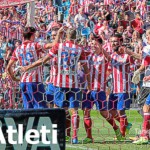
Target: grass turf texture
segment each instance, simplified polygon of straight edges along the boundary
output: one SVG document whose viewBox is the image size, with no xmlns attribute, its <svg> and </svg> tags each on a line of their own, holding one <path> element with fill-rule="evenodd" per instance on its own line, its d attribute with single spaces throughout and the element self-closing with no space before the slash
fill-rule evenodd
<svg viewBox="0 0 150 150">
<path fill-rule="evenodd" d="M 133 142 L 129 140 L 129 137 L 133 137 L 140 132 L 142 125 L 143 120 L 141 116 L 138 114 L 136 110 L 132 110 L 126 111 L 126 113 L 128 117 L 128 121 L 133 125 L 130 131 L 130 133 L 127 137 L 127 139 L 125 142 L 121 142 L 113 140 L 113 139 L 115 136 L 114 130 L 112 128 L 101 116 L 98 111 L 94 110 L 91 111 L 91 117 L 93 122 L 92 129 L 92 134 L 94 139 L 94 143 L 86 144 L 82 144 L 82 140 L 86 137 L 86 133 L 84 128 L 83 119 L 83 113 L 80 109 L 79 111 L 80 119 L 80 125 L 78 133 L 78 139 L 80 143 L 78 144 L 76 144 L 66 143 L 66 150 L 150 150 L 150 144 L 144 145 L 136 145 L 131 143 Z M 117 124 L 119 125 L 118 122 Z"/>
</svg>

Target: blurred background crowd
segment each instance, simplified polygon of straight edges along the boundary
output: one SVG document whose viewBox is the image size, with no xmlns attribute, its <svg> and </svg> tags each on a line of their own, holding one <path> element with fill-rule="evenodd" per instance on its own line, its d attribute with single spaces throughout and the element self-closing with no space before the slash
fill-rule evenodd
<svg viewBox="0 0 150 150">
<path fill-rule="evenodd" d="M 109 40 L 112 35 L 116 35 L 122 40 L 125 45 L 131 49 L 135 53 L 141 54 L 143 46 L 147 45 L 145 30 L 150 27 L 150 8 L 149 1 L 143 0 L 61 0 L 35 0 L 35 26 L 37 30 L 36 33 L 36 41 L 41 42 L 52 42 L 55 38 L 56 35 L 59 28 L 64 25 L 70 28 L 75 27 L 78 34 L 76 39 L 81 45 L 86 46 L 86 45 L 90 46 L 93 37 L 98 37 L 102 39 L 105 48 L 110 49 L 110 42 Z M 15 91 L 19 90 L 18 84 L 11 81 L 5 74 L 5 70 L 7 66 L 9 60 L 15 48 L 21 44 L 23 40 L 22 35 L 23 29 L 26 25 L 27 21 L 27 4 L 23 4 L 15 6 L 0 9 L 0 95 L 5 95 L 5 100 L 9 99 L 9 107 L 13 107 L 13 99 Z M 43 81 L 46 81 L 46 79 L 49 75 L 49 65 L 45 63 L 44 70 L 45 68 Z M 140 61 L 135 61 L 135 70 L 139 67 L 141 63 Z M 15 95 L 15 101 L 18 101 L 16 97 L 20 97 Z"/>
</svg>

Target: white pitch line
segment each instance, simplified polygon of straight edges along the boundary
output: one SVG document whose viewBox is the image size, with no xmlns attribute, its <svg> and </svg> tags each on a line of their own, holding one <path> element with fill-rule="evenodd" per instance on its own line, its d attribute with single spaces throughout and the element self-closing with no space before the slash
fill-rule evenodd
<svg viewBox="0 0 150 150">
<path fill-rule="evenodd" d="M 66 149 L 67 147 L 70 148 L 77 149 L 78 147 L 78 150 L 80 149 L 83 150 L 97 150 L 99 149 L 95 149 L 82 146 L 78 146 L 66 145 Z"/>
</svg>

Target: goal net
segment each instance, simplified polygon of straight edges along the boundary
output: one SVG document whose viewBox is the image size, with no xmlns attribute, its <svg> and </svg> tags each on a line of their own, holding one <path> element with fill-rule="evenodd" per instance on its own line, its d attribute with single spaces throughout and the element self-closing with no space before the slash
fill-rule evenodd
<svg viewBox="0 0 150 150">
<path fill-rule="evenodd" d="M 146 36 L 146 31 L 150 25 L 150 2 L 143 0 L 134 1 L 130 0 L 123 1 L 107 0 L 102 1 L 98 0 L 85 1 L 77 0 L 66 0 L 60 1 L 52 0 L 0 0 L 0 108 L 5 110 L 8 109 L 27 109 L 32 108 L 37 109 L 43 107 L 54 108 L 58 107 L 65 108 L 66 112 L 66 149 L 70 150 L 74 149 L 78 150 L 83 149 L 87 150 L 128 149 L 148 149 L 150 145 L 140 145 L 132 144 L 134 137 L 139 138 L 142 130 L 143 116 L 142 108 L 149 93 L 149 88 L 143 87 L 144 71 L 135 76 L 135 72 L 144 63 L 148 74 L 149 60 L 145 59 L 149 54 L 149 47 L 142 51 L 148 44 L 148 40 Z M 28 71 L 29 76 L 20 82 L 13 81 L 11 77 L 6 71 L 9 61 L 13 59 L 15 49 L 23 44 L 23 32 L 26 26 L 36 27 L 35 42 L 41 46 L 39 59 L 43 58 L 41 66 L 34 68 Z M 31 53 L 23 54 L 19 54 L 18 59 L 16 56 L 15 62 L 12 67 L 14 75 L 17 78 L 23 75 L 19 68 L 21 66 L 26 66 L 35 62 L 33 55 L 35 48 Z M 56 45 L 45 50 L 42 46 L 54 42 L 59 31 L 60 33 Z M 46 56 L 50 56 L 46 63 L 44 61 Z M 61 32 L 60 27 L 63 27 Z M 25 81 L 29 84 L 24 84 Z"/>
</svg>

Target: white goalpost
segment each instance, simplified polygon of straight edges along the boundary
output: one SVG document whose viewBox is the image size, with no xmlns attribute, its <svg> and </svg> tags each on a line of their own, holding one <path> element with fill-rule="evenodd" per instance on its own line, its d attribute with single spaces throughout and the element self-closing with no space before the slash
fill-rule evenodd
<svg viewBox="0 0 150 150">
<path fill-rule="evenodd" d="M 30 26 L 34 27 L 35 23 L 35 17 L 34 19 L 35 13 L 35 2 L 33 1 L 27 4 L 27 22 L 26 26 Z"/>
</svg>

